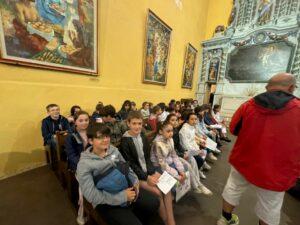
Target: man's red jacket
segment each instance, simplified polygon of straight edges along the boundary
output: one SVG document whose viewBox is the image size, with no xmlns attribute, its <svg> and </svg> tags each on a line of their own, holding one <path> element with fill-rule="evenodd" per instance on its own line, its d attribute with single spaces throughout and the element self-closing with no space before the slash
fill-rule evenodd
<svg viewBox="0 0 300 225">
<path fill-rule="evenodd" d="M 252 184 L 264 189 L 281 192 L 286 190 L 295 185 L 296 180 L 300 175 L 300 100 L 293 95 L 280 91 L 275 91 L 271 92 L 266 92 L 257 96 L 241 105 L 239 109 L 234 114 L 230 124 L 230 132 L 238 136 L 237 140 L 231 153 L 229 161 L 235 169 L 236 169 Z"/>
</svg>

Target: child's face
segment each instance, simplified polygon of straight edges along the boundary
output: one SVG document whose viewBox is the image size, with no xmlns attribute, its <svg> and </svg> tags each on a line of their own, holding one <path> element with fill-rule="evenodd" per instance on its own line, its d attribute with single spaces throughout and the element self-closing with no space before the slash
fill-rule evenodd
<svg viewBox="0 0 300 225">
<path fill-rule="evenodd" d="M 178 120 L 176 116 L 172 116 L 169 121 L 169 122 L 173 127 L 174 128 L 178 127 Z"/>
<path fill-rule="evenodd" d="M 107 116 L 103 116 L 102 118 L 105 123 L 110 122 L 114 121 L 113 120 L 113 118 L 109 115 Z"/>
<path fill-rule="evenodd" d="M 180 105 L 177 104 L 175 107 L 175 110 L 178 111 L 180 110 Z"/>
<path fill-rule="evenodd" d="M 74 115 L 81 111 L 81 109 L 79 108 L 75 108 Z"/>
<path fill-rule="evenodd" d="M 159 109 L 158 113 L 157 111 L 157 116 L 161 115 L 162 113 L 162 109 Z"/>
<path fill-rule="evenodd" d="M 195 115 L 191 115 L 188 120 L 189 125 L 194 126 L 197 124 L 197 116 Z"/>
<path fill-rule="evenodd" d="M 134 118 L 129 121 L 131 122 L 127 122 L 127 124 L 129 128 L 129 129 L 133 135 L 137 135 L 141 133 L 143 123 L 142 119 Z"/>
<path fill-rule="evenodd" d="M 173 137 L 173 128 L 171 124 L 169 124 L 166 126 L 161 130 L 160 129 L 160 133 L 165 139 L 169 139 Z"/>
<path fill-rule="evenodd" d="M 149 108 L 149 104 L 145 104 L 144 107 L 145 110 L 148 110 Z"/>
<path fill-rule="evenodd" d="M 89 119 L 88 115 L 84 114 L 83 114 L 79 116 L 75 122 L 76 129 L 79 131 L 83 131 L 86 130 L 89 124 Z"/>
<path fill-rule="evenodd" d="M 131 110 L 135 111 L 136 109 L 136 105 L 131 104 L 133 105 L 131 105 Z"/>
<path fill-rule="evenodd" d="M 198 114 L 200 114 L 198 115 L 204 116 L 205 110 L 201 111 L 200 110 Z"/>
<path fill-rule="evenodd" d="M 103 151 L 109 148 L 110 142 L 110 137 L 105 135 L 99 135 L 99 137 L 91 139 L 89 139 L 90 144 L 92 145 L 94 150 L 99 151 Z"/>
<path fill-rule="evenodd" d="M 124 107 L 127 112 L 130 108 L 130 105 L 125 105 Z"/>
<path fill-rule="evenodd" d="M 60 108 L 56 106 L 55 107 L 51 107 L 48 112 L 48 114 L 49 114 L 51 118 L 56 119 L 58 119 L 60 114 Z"/>
<path fill-rule="evenodd" d="M 216 108 L 215 111 L 216 112 L 220 112 L 220 108 Z"/>
</svg>

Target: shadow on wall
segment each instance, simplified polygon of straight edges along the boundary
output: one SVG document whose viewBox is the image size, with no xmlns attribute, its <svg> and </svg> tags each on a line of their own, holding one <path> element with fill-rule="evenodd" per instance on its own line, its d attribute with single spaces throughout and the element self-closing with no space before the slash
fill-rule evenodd
<svg viewBox="0 0 300 225">
<path fill-rule="evenodd" d="M 17 136 L 15 137 L 15 141 L 11 148 L 10 152 L 4 152 L 0 154 L 0 179 L 4 177 L 11 176 L 20 172 L 35 168 L 39 166 L 44 165 L 46 162 L 44 149 L 42 145 L 42 138 L 40 128 L 40 123 L 26 122 L 20 126 L 17 132 Z"/>
<path fill-rule="evenodd" d="M 14 175 L 40 166 L 45 165 L 45 154 L 43 149 L 35 149 L 37 150 L 33 150 L 31 153 L 17 152 L 12 152 L 4 153 L 0 154 L 0 161 L 2 165 L 1 167 L 0 165 L 0 179 Z"/>
</svg>

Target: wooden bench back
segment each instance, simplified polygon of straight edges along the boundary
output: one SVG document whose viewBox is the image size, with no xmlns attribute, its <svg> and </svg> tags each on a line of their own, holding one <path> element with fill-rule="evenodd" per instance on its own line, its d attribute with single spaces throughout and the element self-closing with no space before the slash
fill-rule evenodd
<svg viewBox="0 0 300 225">
<path fill-rule="evenodd" d="M 57 157 L 58 161 L 66 161 L 66 158 L 62 156 L 66 156 L 64 151 L 65 147 L 64 146 L 67 136 L 68 133 L 67 132 L 63 132 L 57 131 L 56 133 L 57 149 Z"/>
</svg>

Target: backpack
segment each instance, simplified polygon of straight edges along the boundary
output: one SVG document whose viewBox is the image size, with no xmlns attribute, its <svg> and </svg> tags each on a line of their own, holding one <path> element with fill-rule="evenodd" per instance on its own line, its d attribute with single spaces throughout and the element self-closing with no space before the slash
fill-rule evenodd
<svg viewBox="0 0 300 225">
<path fill-rule="evenodd" d="M 101 190 L 114 194 L 133 186 L 134 178 L 130 177 L 129 174 L 129 163 L 127 162 L 121 162 L 123 163 L 118 163 L 116 167 L 112 167 L 106 171 L 102 174 L 100 174 L 94 177 L 94 182 L 97 189 Z M 127 203 L 120 205 L 123 207 L 127 206 Z"/>
</svg>

